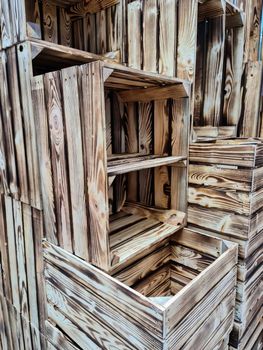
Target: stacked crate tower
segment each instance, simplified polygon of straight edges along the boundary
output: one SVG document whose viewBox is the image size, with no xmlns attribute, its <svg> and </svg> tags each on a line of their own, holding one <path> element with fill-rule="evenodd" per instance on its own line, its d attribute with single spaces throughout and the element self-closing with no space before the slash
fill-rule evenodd
<svg viewBox="0 0 263 350">
<path fill-rule="evenodd" d="M 194 114 L 194 90 L 200 87 L 195 80 L 197 30 L 203 22 L 217 29 L 243 28 L 242 12 L 230 1 L 162 0 L 1 0 L 0 5 L 1 26 L 0 147 L 0 349 L 51 349 L 227 349 L 235 313 L 237 248 L 235 243 L 187 227 L 187 195 L 188 149 L 191 119 Z M 223 46 L 216 45 L 217 34 L 212 36 L 206 63 L 212 76 L 213 45 L 219 48 L 219 68 L 223 69 Z"/>
</svg>

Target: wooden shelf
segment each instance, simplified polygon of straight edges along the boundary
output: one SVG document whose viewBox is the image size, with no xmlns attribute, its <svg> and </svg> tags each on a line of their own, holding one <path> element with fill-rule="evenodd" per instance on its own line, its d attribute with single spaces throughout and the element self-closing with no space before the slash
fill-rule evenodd
<svg viewBox="0 0 263 350">
<path fill-rule="evenodd" d="M 57 70 L 74 65 L 79 65 L 96 61 L 100 61 L 103 68 L 105 87 L 119 91 L 119 96 L 123 102 L 161 100 L 169 98 L 178 99 L 189 96 L 190 92 L 190 83 L 185 80 L 130 68 L 117 63 L 108 57 L 94 54 L 80 50 L 71 48 L 37 39 L 29 39 L 31 47 L 34 71 L 37 75 L 51 71 Z M 136 94 L 133 93 L 136 88 Z"/>
<path fill-rule="evenodd" d="M 115 270 L 116 266 L 123 265 L 131 261 L 135 256 L 137 260 L 141 253 L 144 254 L 146 250 L 150 250 L 155 247 L 180 229 L 184 226 L 185 213 L 174 210 L 168 210 L 152 208 L 133 203 L 127 203 L 119 213 L 110 216 L 110 247 L 112 268 Z"/>
<path fill-rule="evenodd" d="M 140 170 L 157 167 L 165 165 L 170 165 L 186 160 L 186 158 L 182 156 L 169 156 L 151 155 L 147 155 L 147 156 L 136 153 L 135 155 L 127 154 L 113 155 L 108 158 L 108 166 L 107 171 L 109 176 L 112 176 Z"/>
<path fill-rule="evenodd" d="M 227 0 L 208 0 L 204 1 L 199 1 L 198 17 L 198 21 L 200 22 L 207 19 L 215 18 L 221 16 L 225 14 L 226 18 L 226 28 L 240 27 L 244 25 L 244 19 L 243 12 L 236 6 L 231 2 Z"/>
</svg>

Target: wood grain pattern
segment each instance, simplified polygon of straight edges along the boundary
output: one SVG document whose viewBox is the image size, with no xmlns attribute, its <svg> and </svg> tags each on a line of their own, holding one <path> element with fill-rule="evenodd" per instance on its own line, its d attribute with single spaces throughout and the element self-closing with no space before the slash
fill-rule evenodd
<svg viewBox="0 0 263 350">
<path fill-rule="evenodd" d="M 189 1 L 179 0 L 178 5 L 178 36 L 177 59 L 177 77 L 188 80 L 193 83 L 195 75 L 196 47 L 197 43 L 197 33 L 196 28 L 197 24 L 198 4 L 196 1 Z"/>
<path fill-rule="evenodd" d="M 168 102 L 156 101 L 154 104 L 154 153 L 162 155 L 164 154 L 168 154 L 170 150 L 169 149 L 169 107 Z M 154 201 L 155 205 L 161 208 L 168 208 L 169 204 L 169 197 L 164 191 L 165 186 L 169 185 L 170 181 L 168 169 L 165 165 L 154 169 Z"/>
<path fill-rule="evenodd" d="M 44 40 L 56 43 L 58 43 L 58 31 L 57 20 L 56 5 L 52 4 L 48 0 L 44 0 L 43 3 L 42 7 L 43 13 L 43 32 Z"/>
<path fill-rule="evenodd" d="M 261 88 L 262 67 L 262 62 L 248 62 L 246 66 L 246 80 L 244 86 L 244 91 L 242 111 L 242 115 L 243 121 L 240 132 L 240 137 L 256 137 L 258 134 L 259 126 L 258 121 L 259 123 L 260 94 Z M 248 103 L 253 99 L 254 103 Z"/>
<path fill-rule="evenodd" d="M 179 154 L 187 156 L 188 152 L 189 134 L 190 118 L 189 103 L 188 99 L 184 99 L 180 100 L 174 100 L 172 106 L 172 132 L 171 139 L 172 155 L 176 155 Z M 187 182 L 188 172 L 187 168 L 177 168 L 173 167 L 171 171 L 171 208 L 179 210 L 186 212 L 187 204 Z"/>
<path fill-rule="evenodd" d="M 58 244 L 57 230 L 56 226 L 55 207 L 52 176 L 51 161 L 51 156 L 49 146 L 49 131 L 45 97 L 43 76 L 32 78 L 32 96 L 34 112 L 36 124 L 36 128 L 41 131 L 38 136 L 39 143 L 38 144 L 38 151 L 41 185 L 41 192 L 45 226 L 46 237 L 55 244 Z"/>
<path fill-rule="evenodd" d="M 18 191 L 18 184 L 16 164 L 16 157 L 15 153 L 12 117 L 11 104 L 10 105 L 9 91 L 6 61 L 7 60 L 5 52 L 1 52 L 0 61 L 1 59 L 0 78 L 1 82 L 0 91 L 0 96 L 2 108 L 2 120 L 3 132 L 7 162 L 6 164 L 10 191 L 17 200 L 19 196 Z"/>
<path fill-rule="evenodd" d="M 223 118 L 227 121 L 227 125 L 238 125 L 239 120 L 241 112 L 242 100 L 242 92 L 241 85 L 243 69 L 243 64 L 240 58 L 243 54 L 244 40 L 244 28 L 235 28 L 229 30 L 226 34 L 226 39 L 225 48 L 226 52 L 225 73 L 224 99 L 223 110 Z"/>
<path fill-rule="evenodd" d="M 59 244 L 69 251 L 73 251 L 70 221 L 69 196 L 69 191 L 67 175 L 67 167 L 65 151 L 65 138 L 63 126 L 63 110 L 61 95 L 62 94 L 60 85 L 59 72 L 47 74 L 44 78 L 44 86 L 46 98 L 47 112 L 49 131 L 49 137 L 51 157 L 51 162 L 54 190 L 54 197 L 57 227 L 57 235 Z"/>
<path fill-rule="evenodd" d="M 223 66 L 224 55 L 225 33 L 224 27 L 225 23 L 225 17 L 221 16 L 210 20 L 208 26 L 208 41 L 207 48 L 206 71 L 206 76 L 204 93 L 203 116 L 205 125 L 218 126 L 220 122 L 221 106 L 221 90 L 222 86 Z"/>
<path fill-rule="evenodd" d="M 73 241 L 73 249 L 75 254 L 86 260 L 89 260 L 89 247 L 87 231 L 87 219 L 85 193 L 84 164 L 82 146 L 81 123 L 78 88 L 78 83 L 76 78 L 78 73 L 76 67 L 64 69 L 61 76 L 64 106 L 64 112 L 65 132 L 67 140 L 67 153 L 70 183 L 70 192 L 72 219 Z"/>
<path fill-rule="evenodd" d="M 85 150 L 87 156 L 84 165 L 87 184 L 88 198 L 88 206 L 90 222 L 90 232 L 93 242 L 90 252 L 90 257 L 92 262 L 103 269 L 107 269 L 109 264 L 108 220 L 108 202 L 106 164 L 106 145 L 105 122 L 105 114 L 103 88 L 103 81 L 100 62 L 97 62 L 81 67 L 81 77 L 82 91 L 96 91 L 96 94 L 90 94 L 83 100 L 83 108 L 84 114 L 82 118 L 83 122 L 84 144 Z M 97 119 L 92 117 L 97 114 Z M 92 139 L 89 134 L 93 135 Z"/>
<path fill-rule="evenodd" d="M 27 170 L 29 186 L 29 194 L 30 204 L 37 209 L 41 209 L 39 174 L 37 150 L 37 143 L 36 132 L 32 101 L 30 80 L 33 75 L 32 71 L 30 51 L 30 47 L 28 41 L 16 47 L 18 60 L 18 65 L 20 89 L 24 93 L 21 96 L 21 105 L 22 111 L 25 140 L 27 164 Z"/>
<path fill-rule="evenodd" d="M 160 13 L 159 24 L 159 73 L 167 75 L 174 76 L 175 70 L 176 41 L 176 18 L 177 12 L 176 5 L 176 1 L 168 0 L 170 1 L 160 0 L 159 3 L 159 9 Z"/>
<path fill-rule="evenodd" d="M 20 103 L 20 92 L 16 50 L 15 47 L 13 47 L 6 51 L 7 57 L 7 68 L 9 84 L 9 91 L 13 91 L 10 95 L 9 93 L 12 116 L 14 139 L 14 144 L 16 156 L 17 175 L 19 182 L 19 188 L 20 200 L 25 203 L 29 204 L 30 203 L 28 183 L 27 164 L 26 160 L 25 137 L 23 131 L 23 118 Z"/>
<path fill-rule="evenodd" d="M 153 105 L 150 103 L 139 103 L 139 152 L 143 154 L 148 154 L 152 152 L 153 142 L 152 134 L 153 130 L 152 121 Z M 145 171 L 140 171 L 139 176 L 139 198 L 141 203 L 151 205 L 153 200 L 151 188 L 153 184 L 153 175 L 151 170 L 143 170 Z"/>
<path fill-rule="evenodd" d="M 128 4 L 127 14 L 128 28 L 127 32 L 128 40 L 128 66 L 139 69 L 141 68 L 142 55 L 141 48 L 141 0 L 137 0 L 132 2 Z"/>
<path fill-rule="evenodd" d="M 72 25 L 70 17 L 67 12 L 64 8 L 59 8 L 59 33 L 59 40 L 58 40 L 61 45 L 70 46 L 72 46 L 72 36 L 71 27 Z"/>
</svg>

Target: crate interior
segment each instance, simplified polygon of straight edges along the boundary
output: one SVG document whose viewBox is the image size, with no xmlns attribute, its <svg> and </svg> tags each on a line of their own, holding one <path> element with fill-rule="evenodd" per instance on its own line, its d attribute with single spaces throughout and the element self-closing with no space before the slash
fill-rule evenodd
<svg viewBox="0 0 263 350">
<path fill-rule="evenodd" d="M 86 51 L 103 55 L 108 53 L 112 57 L 120 61 L 120 50 L 122 39 L 122 32 L 120 28 L 122 15 L 122 5 L 120 1 L 113 0 L 109 1 L 100 1 L 94 0 L 90 1 L 70 0 L 25 0 L 26 6 L 27 32 L 29 36 L 50 42 Z"/>
<path fill-rule="evenodd" d="M 215 260 L 222 252 L 221 242 L 214 239 L 214 246 L 209 247 L 211 239 L 193 232 L 186 229 L 182 229 L 173 235 L 168 243 L 152 252 L 140 260 L 122 270 L 115 273 L 114 277 L 147 297 L 151 298 L 158 303 L 164 304 L 169 298 L 175 295 L 188 284 Z M 204 246 L 201 246 L 203 240 Z M 196 240 L 199 240 L 199 245 Z"/>
<path fill-rule="evenodd" d="M 174 172 L 177 166 L 186 169 L 187 150 L 181 150 L 181 154 L 173 155 L 173 129 L 182 127 L 175 122 L 175 102 L 171 99 L 154 100 L 154 96 L 147 101 L 140 101 L 140 92 L 136 102 L 136 95 L 141 82 L 133 80 L 133 89 L 134 97 L 131 102 L 125 102 L 126 98 L 122 93 L 122 89 L 116 89 L 112 83 L 106 81 L 104 94 L 105 102 L 106 136 L 108 179 L 109 223 L 109 242 L 111 253 L 111 265 L 126 263 L 146 250 L 168 238 L 184 224 L 185 213 L 174 209 L 171 196 L 171 183 L 175 181 Z M 124 94 L 131 88 L 124 78 L 122 83 Z"/>
</svg>

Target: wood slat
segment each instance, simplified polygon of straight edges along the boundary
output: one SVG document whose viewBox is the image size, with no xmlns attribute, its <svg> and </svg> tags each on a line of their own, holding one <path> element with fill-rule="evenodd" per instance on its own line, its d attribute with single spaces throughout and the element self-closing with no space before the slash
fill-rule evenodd
<svg viewBox="0 0 263 350">
<path fill-rule="evenodd" d="M 67 139 L 67 149 L 70 184 L 70 192 L 72 216 L 73 244 L 74 253 L 80 257 L 88 261 L 89 257 L 89 245 L 87 231 L 88 230 L 87 219 L 85 192 L 84 165 L 82 146 L 82 137 L 80 109 L 79 103 L 78 84 L 76 77 L 78 73 L 76 67 L 75 67 L 62 70 L 62 77 L 61 75 L 64 106 L 64 111 L 65 131 Z"/>
</svg>

